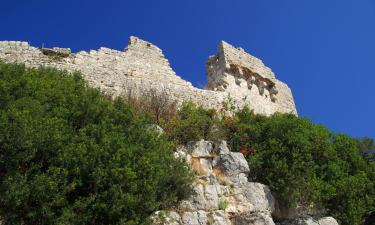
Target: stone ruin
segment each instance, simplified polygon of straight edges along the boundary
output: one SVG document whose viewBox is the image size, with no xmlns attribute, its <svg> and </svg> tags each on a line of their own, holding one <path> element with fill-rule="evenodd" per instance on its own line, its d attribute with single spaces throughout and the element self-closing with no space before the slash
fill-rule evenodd
<svg viewBox="0 0 375 225">
<path fill-rule="evenodd" d="M 69 48 L 38 48 L 30 46 L 27 42 L 11 41 L 0 41 L 0 60 L 9 63 L 23 63 L 27 67 L 35 68 L 41 66 L 57 68 L 71 72 L 80 71 L 85 79 L 91 86 L 96 87 L 108 94 L 115 96 L 123 96 L 127 95 L 144 96 L 151 92 L 167 95 L 170 100 L 179 103 L 186 101 L 191 101 L 205 108 L 221 109 L 224 103 L 230 101 L 238 108 L 249 106 L 255 113 L 270 115 L 276 112 L 297 114 L 291 91 L 287 85 L 276 79 L 274 73 L 258 59 L 250 55 L 240 48 L 236 48 L 223 41 L 219 45 L 217 55 L 209 57 L 207 64 L 208 83 L 205 89 L 194 88 L 191 83 L 184 80 L 177 75 L 170 66 L 161 49 L 150 43 L 132 36 L 127 47 L 124 51 L 120 51 L 102 47 L 98 50 L 82 51 L 72 54 Z"/>
</svg>

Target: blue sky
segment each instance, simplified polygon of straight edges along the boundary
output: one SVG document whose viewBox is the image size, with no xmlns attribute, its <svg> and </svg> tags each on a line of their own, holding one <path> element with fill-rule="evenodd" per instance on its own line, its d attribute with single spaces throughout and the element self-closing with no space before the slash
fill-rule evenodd
<svg viewBox="0 0 375 225">
<path fill-rule="evenodd" d="M 27 41 L 36 46 L 49 46 L 70 47 L 73 51 L 94 49 L 103 46 L 121 50 L 126 46 L 128 36 L 134 35 L 158 45 L 164 52 L 177 74 L 190 81 L 196 86 L 201 87 L 206 83 L 205 63 L 209 55 L 215 54 L 219 40 L 224 40 L 237 46 L 262 59 L 276 74 L 277 78 L 287 83 L 292 89 L 299 114 L 327 126 L 334 131 L 347 133 L 357 137 L 368 136 L 375 139 L 375 1 L 371 0 L 194 0 L 148 0 L 117 1 L 111 0 L 102 1 L 96 0 L 64 0 L 59 1 L 45 0 L 1 0 L 0 17 L 0 40 L 20 40 Z"/>
</svg>

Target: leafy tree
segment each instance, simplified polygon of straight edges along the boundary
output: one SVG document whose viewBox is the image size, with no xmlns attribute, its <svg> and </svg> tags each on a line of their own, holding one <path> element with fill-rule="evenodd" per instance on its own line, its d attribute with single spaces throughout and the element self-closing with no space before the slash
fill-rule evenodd
<svg viewBox="0 0 375 225">
<path fill-rule="evenodd" d="M 175 160 L 172 155 L 173 144 L 149 129 L 150 120 L 145 117 L 135 116 L 127 105 L 120 98 L 113 101 L 95 89 L 87 87 L 80 75 L 45 68 L 35 69 L 26 69 L 21 65 L 13 65 L 0 63 L 0 216 L 5 224 L 142 224 L 151 212 L 163 208 L 171 207 L 179 200 L 188 196 L 191 190 L 192 176 L 184 164 Z"/>
</svg>

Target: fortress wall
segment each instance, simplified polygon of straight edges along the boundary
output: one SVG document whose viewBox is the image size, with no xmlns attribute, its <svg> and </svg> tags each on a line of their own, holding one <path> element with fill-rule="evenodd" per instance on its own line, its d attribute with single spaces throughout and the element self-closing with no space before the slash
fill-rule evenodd
<svg viewBox="0 0 375 225">
<path fill-rule="evenodd" d="M 27 42 L 5 41 L 0 42 L 0 61 L 22 63 L 29 67 L 36 67 L 43 66 L 66 70 L 70 72 L 79 71 L 83 74 L 84 79 L 92 86 L 97 88 L 109 94 L 116 96 L 126 95 L 130 92 L 137 96 L 143 96 L 150 92 L 155 92 L 166 93 L 170 99 L 179 103 L 190 100 L 201 106 L 208 108 L 214 108 L 218 109 L 222 107 L 222 102 L 228 99 L 230 96 L 239 108 L 249 104 L 253 108 L 255 112 L 268 115 L 277 111 L 284 112 L 295 112 L 295 108 L 290 108 L 291 104 L 284 104 L 283 101 L 275 103 L 281 107 L 274 107 L 273 105 L 265 104 L 257 98 L 250 96 L 244 96 L 240 93 L 228 91 L 221 91 L 214 88 L 210 90 L 199 89 L 192 86 L 190 82 L 185 81 L 175 74 L 166 58 L 160 49 L 154 45 L 135 37 L 130 37 L 128 47 L 123 51 L 119 51 L 106 48 L 101 48 L 97 50 L 83 51 L 76 53 L 71 53 L 70 49 L 58 48 L 49 49 L 43 48 L 41 49 L 30 46 Z M 225 72 L 220 64 L 217 68 L 226 73 L 221 73 L 217 72 L 218 79 L 221 81 L 223 76 L 227 76 L 229 81 L 232 75 Z M 291 93 L 287 92 L 285 94 L 291 96 Z M 280 87 L 285 84 L 280 83 Z M 252 102 L 248 101 L 251 97 Z"/>
<path fill-rule="evenodd" d="M 262 61 L 250 55 L 240 48 L 238 49 L 223 41 L 219 46 L 217 55 L 211 56 L 208 61 L 207 66 L 208 82 L 206 89 L 210 90 L 226 92 L 230 94 L 234 99 L 241 100 L 243 104 L 248 105 L 257 113 L 267 115 L 277 112 L 297 114 L 291 90 L 286 84 L 276 79 L 274 74 L 271 69 L 265 66 Z"/>
</svg>

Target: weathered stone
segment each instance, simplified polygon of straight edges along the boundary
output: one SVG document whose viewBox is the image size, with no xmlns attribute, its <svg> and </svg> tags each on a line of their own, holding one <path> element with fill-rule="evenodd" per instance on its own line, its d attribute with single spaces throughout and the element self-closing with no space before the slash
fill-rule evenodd
<svg viewBox="0 0 375 225">
<path fill-rule="evenodd" d="M 298 218 L 287 220 L 276 224 L 279 225 L 338 225 L 337 221 L 334 218 L 330 217 L 325 217 L 316 219 L 308 216 L 309 217 Z"/>
<path fill-rule="evenodd" d="M 319 219 L 318 220 L 318 224 L 321 225 L 338 225 L 338 222 L 332 217 L 324 217 Z"/>
<path fill-rule="evenodd" d="M 267 211 L 273 213 L 275 209 L 275 200 L 271 193 L 269 187 L 260 183 L 248 182 L 241 187 L 243 191 L 243 193 L 248 200 L 248 201 L 252 203 L 256 211 Z"/>
<path fill-rule="evenodd" d="M 46 55 L 53 56 L 67 57 L 71 54 L 71 50 L 68 48 L 58 48 L 56 47 L 51 49 L 49 48 L 41 48 L 42 53 Z"/>
<path fill-rule="evenodd" d="M 209 219 L 207 214 L 209 214 L 206 211 L 200 210 L 197 212 L 198 220 L 199 224 L 204 225 L 206 225 Z"/>
<path fill-rule="evenodd" d="M 213 167 L 216 169 L 220 169 L 225 175 L 230 176 L 236 175 L 242 173 L 248 173 L 249 171 L 249 166 L 242 153 L 232 152 L 230 154 L 222 155 L 215 157 L 213 161 Z"/>
<path fill-rule="evenodd" d="M 211 224 L 214 225 L 230 225 L 231 223 L 231 222 L 228 217 L 225 213 L 225 212 L 221 210 L 217 210 L 217 211 L 212 212 L 210 216 L 211 216 L 212 222 Z"/>
<path fill-rule="evenodd" d="M 259 213 L 255 212 L 257 213 L 246 213 L 236 217 L 234 220 L 234 224 L 237 225 L 275 225 L 270 215 L 268 214 L 263 213 Z"/>
<path fill-rule="evenodd" d="M 5 62 L 12 62 L 23 63 L 28 67 L 46 66 L 69 71 L 81 71 L 84 79 L 92 86 L 99 88 L 108 94 L 115 96 L 123 96 L 142 97 L 151 95 L 162 96 L 168 96 L 168 101 L 179 105 L 184 101 L 191 101 L 205 108 L 211 108 L 222 109 L 224 103 L 231 98 L 238 109 L 248 105 L 256 113 L 270 115 L 276 112 L 291 113 L 297 114 L 291 92 L 287 85 L 277 80 L 271 70 L 258 59 L 241 50 L 235 48 L 227 43 L 223 42 L 219 45 L 219 52 L 217 56 L 210 57 L 207 64 L 208 84 L 205 90 L 193 87 L 191 83 L 182 79 L 173 71 L 163 53 L 157 46 L 136 37 L 130 37 L 128 46 L 123 52 L 106 48 L 102 48 L 86 52 L 82 51 L 74 54 L 67 48 L 44 48 L 40 49 L 29 46 L 27 42 L 9 41 L 0 41 L 0 59 Z M 251 88 L 250 84 L 265 84 L 255 88 Z M 263 96 L 258 92 L 263 88 L 265 88 Z M 277 88 L 278 92 L 273 91 L 272 87 Z"/>
<path fill-rule="evenodd" d="M 220 187 L 216 185 L 210 185 L 196 184 L 194 187 L 194 191 L 195 193 L 190 201 L 197 209 L 206 210 L 214 210 L 218 209 L 219 201 L 219 199 Z"/>
<path fill-rule="evenodd" d="M 191 142 L 186 146 L 179 146 L 176 151 L 175 157 L 187 162 L 194 171 L 196 175 L 196 179 L 193 185 L 194 193 L 189 199 L 181 201 L 176 209 L 167 214 L 163 221 L 163 225 L 247 225 L 275 225 L 271 216 L 275 211 L 275 200 L 271 193 L 270 189 L 265 185 L 258 183 L 249 182 L 246 174 L 249 170 L 246 160 L 241 153 L 234 153 L 229 151 L 225 141 L 213 144 L 212 142 L 202 140 L 195 142 Z M 277 225 L 338 225 L 334 219 L 330 217 L 313 220 L 315 219 L 311 218 L 301 218 L 284 221 Z"/>
<path fill-rule="evenodd" d="M 215 153 L 220 155 L 229 154 L 230 152 L 229 147 L 228 149 L 227 143 L 226 141 L 222 141 L 218 143 L 216 143 L 214 150 Z"/>
<path fill-rule="evenodd" d="M 200 225 L 198 219 L 198 213 L 196 212 L 185 212 L 184 214 L 183 212 L 182 219 L 182 224 L 185 225 Z"/>
<path fill-rule="evenodd" d="M 241 49 L 236 48 L 223 41 L 219 46 L 217 55 L 209 57 L 207 64 L 208 83 L 206 89 L 210 90 L 223 91 L 230 93 L 230 96 L 234 99 L 242 98 L 244 101 L 249 103 L 254 112 L 267 115 L 273 114 L 273 112 L 288 111 L 288 113 L 296 113 L 294 102 L 291 92 L 287 85 L 276 79 L 274 74 L 271 69 L 265 66 L 262 61 L 252 56 Z M 225 82 L 225 86 L 223 89 L 222 87 Z M 254 84 L 257 88 L 253 88 Z"/>
<path fill-rule="evenodd" d="M 193 157 L 210 157 L 213 149 L 212 143 L 208 141 L 200 140 L 201 141 L 197 141 L 188 143 L 187 148 L 187 149 L 192 156 Z"/>
</svg>

